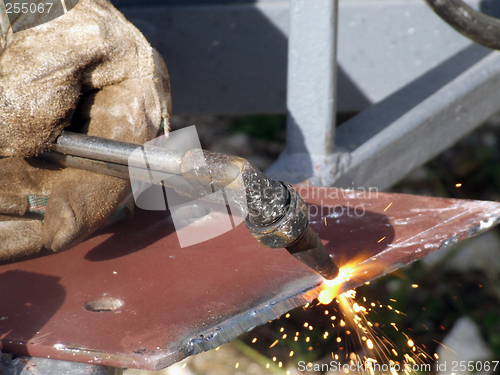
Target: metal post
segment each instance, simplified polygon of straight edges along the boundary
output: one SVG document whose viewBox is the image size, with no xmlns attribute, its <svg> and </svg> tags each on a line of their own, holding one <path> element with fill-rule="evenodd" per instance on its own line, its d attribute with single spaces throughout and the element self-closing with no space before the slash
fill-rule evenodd
<svg viewBox="0 0 500 375">
<path fill-rule="evenodd" d="M 337 20 L 338 0 L 290 0 L 290 33 L 288 49 L 287 111 L 288 115 L 287 124 L 287 147 L 280 160 L 267 171 L 272 175 L 287 174 L 290 181 L 290 174 L 293 182 L 299 182 L 316 174 L 315 172 L 321 169 L 333 151 L 336 110 L 336 60 Z M 319 180 L 314 182 L 320 184 Z"/>
</svg>

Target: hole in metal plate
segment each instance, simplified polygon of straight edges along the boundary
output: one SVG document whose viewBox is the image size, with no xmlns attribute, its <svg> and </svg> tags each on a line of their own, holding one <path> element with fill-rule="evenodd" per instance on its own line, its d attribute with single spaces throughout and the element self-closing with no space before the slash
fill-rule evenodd
<svg viewBox="0 0 500 375">
<path fill-rule="evenodd" d="M 179 217 L 186 220 L 194 221 L 204 216 L 208 215 L 212 210 L 208 207 L 196 204 L 187 205 L 180 207 L 176 209 L 175 214 Z"/>
<path fill-rule="evenodd" d="M 124 305 L 123 301 L 119 299 L 106 297 L 93 300 L 89 301 L 84 304 L 84 308 L 89 311 L 94 312 L 105 312 L 112 311 L 116 310 Z"/>
</svg>

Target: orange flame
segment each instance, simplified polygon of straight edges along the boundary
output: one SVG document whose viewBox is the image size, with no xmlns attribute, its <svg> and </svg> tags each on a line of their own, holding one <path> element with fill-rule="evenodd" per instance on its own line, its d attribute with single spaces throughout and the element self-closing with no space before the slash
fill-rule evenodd
<svg viewBox="0 0 500 375">
<path fill-rule="evenodd" d="M 318 301 L 322 304 L 330 304 L 336 296 L 337 297 L 341 292 L 342 286 L 344 282 L 349 281 L 354 271 L 352 267 L 347 267 L 340 268 L 339 275 L 335 279 L 331 280 L 325 280 L 321 286 L 322 290 L 318 297 Z"/>
</svg>

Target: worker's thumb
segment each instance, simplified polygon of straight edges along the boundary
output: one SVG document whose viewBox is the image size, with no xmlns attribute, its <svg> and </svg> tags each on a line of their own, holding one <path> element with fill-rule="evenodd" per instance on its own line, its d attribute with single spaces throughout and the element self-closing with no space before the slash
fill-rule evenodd
<svg viewBox="0 0 500 375">
<path fill-rule="evenodd" d="M 29 220 L 15 220 L 14 218 L 0 215 L 0 261 L 5 261 L 29 255 L 37 252 L 41 249 L 42 245 L 41 239 L 42 223 L 40 220 L 33 219 Z"/>
<path fill-rule="evenodd" d="M 68 249 L 75 245 L 100 227 L 108 223 L 109 218 L 118 208 L 130 190 L 130 185 L 127 181 L 86 171 L 71 169 L 65 169 L 61 174 L 61 178 L 53 187 L 46 210 L 42 234 L 42 241 L 45 247 L 54 251 L 60 251 Z"/>
</svg>

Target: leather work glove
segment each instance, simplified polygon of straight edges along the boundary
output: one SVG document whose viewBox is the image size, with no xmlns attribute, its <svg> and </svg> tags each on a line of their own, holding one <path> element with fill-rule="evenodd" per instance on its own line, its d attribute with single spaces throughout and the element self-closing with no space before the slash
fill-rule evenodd
<svg viewBox="0 0 500 375">
<path fill-rule="evenodd" d="M 70 248 L 107 223 L 112 215 L 126 203 L 125 199 L 131 190 L 129 181 L 81 170 L 57 167 L 32 157 L 46 150 L 64 128 L 96 136 L 141 144 L 156 137 L 161 127 L 168 131 L 171 106 L 170 90 L 167 69 L 161 57 L 149 44 L 145 38 L 124 16 L 105 0 L 81 0 L 74 8 L 64 15 L 51 21 L 23 31 L 4 34 L 0 42 L 0 261 L 10 260 L 39 251 L 43 247 L 56 252 Z M 15 22 L 23 22 L 22 15 Z"/>
</svg>

